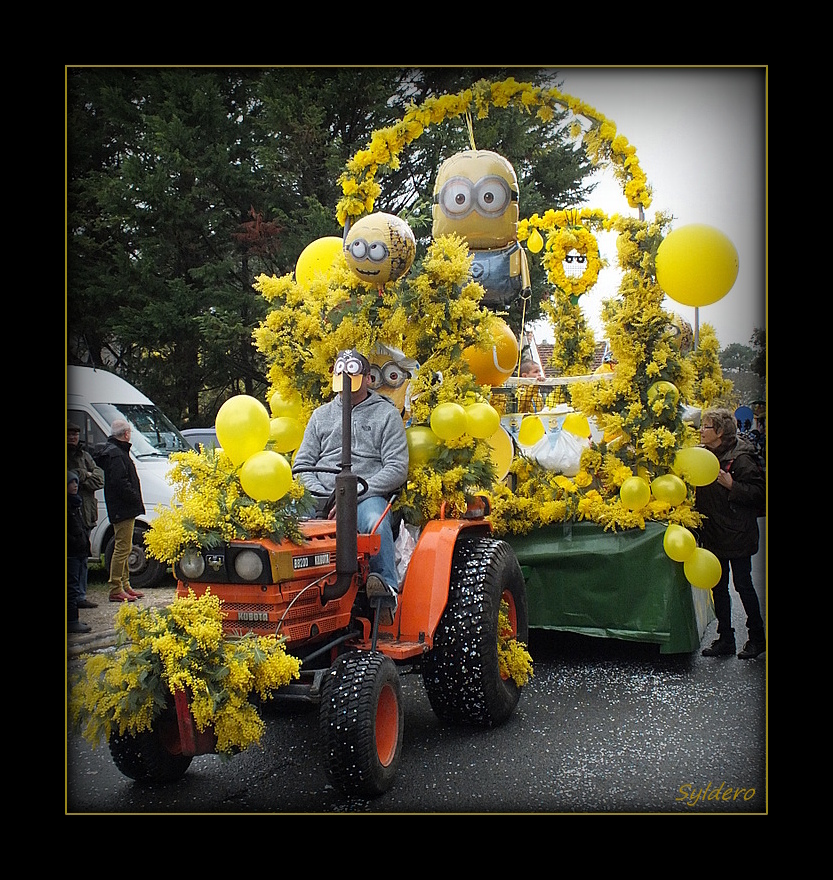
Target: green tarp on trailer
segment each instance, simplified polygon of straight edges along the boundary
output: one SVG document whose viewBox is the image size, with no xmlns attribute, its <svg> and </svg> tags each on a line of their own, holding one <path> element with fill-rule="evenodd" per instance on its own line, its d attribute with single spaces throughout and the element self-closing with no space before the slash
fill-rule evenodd
<svg viewBox="0 0 833 880">
<path fill-rule="evenodd" d="M 574 632 L 589 636 L 658 643 L 662 653 L 687 653 L 697 649 L 707 626 L 714 618 L 711 591 L 692 587 L 685 578 L 682 564 L 670 560 L 663 548 L 664 524 L 648 522 L 646 528 L 612 532 L 592 523 L 578 522 L 538 528 L 529 534 L 506 539 L 514 549 L 527 579 L 530 627 Z"/>
</svg>

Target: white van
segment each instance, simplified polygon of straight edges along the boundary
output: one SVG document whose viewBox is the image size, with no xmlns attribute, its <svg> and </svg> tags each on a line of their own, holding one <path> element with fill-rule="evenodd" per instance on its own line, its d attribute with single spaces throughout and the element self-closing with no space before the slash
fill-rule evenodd
<svg viewBox="0 0 833 880">
<path fill-rule="evenodd" d="M 169 454 L 179 451 L 188 451 L 191 447 L 173 424 L 151 400 L 122 378 L 102 368 L 68 366 L 67 371 L 67 420 L 81 426 L 80 440 L 92 455 L 107 439 L 113 419 L 122 418 L 131 423 L 131 454 L 139 475 L 146 514 L 136 519 L 133 551 L 129 560 L 131 586 L 137 589 L 156 586 L 166 575 L 169 568 L 148 555 L 144 545 L 144 534 L 155 515 L 157 505 L 169 506 L 174 490 L 165 477 L 170 468 Z M 98 522 L 90 535 L 92 560 L 99 561 L 103 552 L 105 565 L 109 568 L 114 546 L 113 530 L 107 515 L 103 490 L 98 490 Z"/>
</svg>

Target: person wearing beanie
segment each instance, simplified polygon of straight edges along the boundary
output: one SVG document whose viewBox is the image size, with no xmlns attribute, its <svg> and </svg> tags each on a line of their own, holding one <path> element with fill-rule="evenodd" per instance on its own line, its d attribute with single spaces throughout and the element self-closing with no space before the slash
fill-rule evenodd
<svg viewBox="0 0 833 880">
<path fill-rule="evenodd" d="M 79 478 L 76 472 L 68 470 L 67 489 L 68 505 L 67 530 L 67 633 L 87 633 L 91 631 L 91 627 L 79 621 L 78 604 L 82 577 L 86 581 L 87 562 L 90 554 L 89 535 L 84 524 L 82 509 L 82 501 L 78 493 L 79 485 Z"/>
<path fill-rule="evenodd" d="M 104 473 L 104 495 L 109 519 L 114 528 L 115 546 L 111 561 L 109 578 L 110 602 L 134 601 L 144 595 L 140 592 L 132 589 L 129 580 L 129 558 L 133 548 L 133 534 L 136 517 L 145 513 L 139 476 L 130 454 L 131 425 L 124 419 L 114 419 L 111 426 L 111 433 L 101 453 L 96 457 Z"/>
<path fill-rule="evenodd" d="M 72 422 L 67 423 L 67 467 L 78 475 L 78 495 L 82 503 L 82 515 L 88 536 L 98 521 L 98 500 L 95 493 L 104 487 L 104 473 L 80 440 L 80 426 Z M 80 594 L 78 602 L 78 608 L 94 608 L 97 604 L 87 599 L 87 581 L 85 568 L 79 587 Z"/>
</svg>

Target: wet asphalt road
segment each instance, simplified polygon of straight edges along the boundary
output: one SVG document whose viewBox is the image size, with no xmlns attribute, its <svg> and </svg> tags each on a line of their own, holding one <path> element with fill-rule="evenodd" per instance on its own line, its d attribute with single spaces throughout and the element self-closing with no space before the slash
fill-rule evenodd
<svg viewBox="0 0 833 880">
<path fill-rule="evenodd" d="M 487 731 L 443 725 L 432 713 L 420 675 L 404 675 L 405 735 L 401 766 L 392 789 L 375 800 L 346 797 L 327 784 L 317 747 L 317 710 L 263 711 L 267 729 L 260 745 L 228 760 L 210 754 L 195 758 L 183 780 L 164 788 L 144 788 L 118 773 L 105 746 L 94 749 L 74 732 L 67 739 L 66 813 L 300 813 L 304 814 L 395 813 L 767 814 L 766 654 L 753 661 L 685 655 L 660 655 L 657 646 L 534 630 L 528 643 L 536 671 L 513 716 L 504 726 Z M 765 546 L 753 560 L 753 578 L 765 609 Z M 744 613 L 733 591 L 733 611 L 739 649 L 746 638 Z M 715 637 L 714 622 L 703 637 L 704 646 Z"/>
</svg>

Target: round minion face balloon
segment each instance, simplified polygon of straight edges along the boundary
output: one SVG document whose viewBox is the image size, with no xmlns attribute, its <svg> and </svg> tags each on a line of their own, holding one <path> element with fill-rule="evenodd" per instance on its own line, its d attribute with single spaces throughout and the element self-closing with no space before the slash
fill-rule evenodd
<svg viewBox="0 0 833 880">
<path fill-rule="evenodd" d="M 407 223 L 397 216 L 380 212 L 362 216 L 348 231 L 343 247 L 348 266 L 362 281 L 380 287 L 403 276 L 410 269 L 415 256 L 416 246 L 414 234 Z"/>
<path fill-rule="evenodd" d="M 485 150 L 467 150 L 452 156 L 440 166 L 434 190 L 433 223 L 432 234 L 434 238 L 446 234 L 456 233 L 466 240 L 471 250 L 502 248 L 516 241 L 519 215 L 518 195 L 519 191 L 516 174 L 508 160 L 496 153 Z"/>
<path fill-rule="evenodd" d="M 345 375 L 349 378 L 351 391 L 358 391 L 361 387 L 364 375 L 370 373 L 370 364 L 366 357 L 354 349 L 340 351 L 337 355 L 333 372 L 333 390 L 339 392 L 343 390 Z"/>
</svg>

